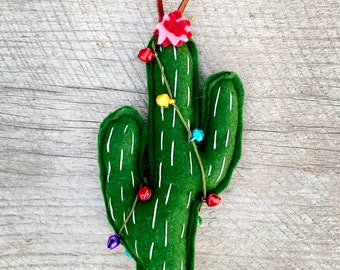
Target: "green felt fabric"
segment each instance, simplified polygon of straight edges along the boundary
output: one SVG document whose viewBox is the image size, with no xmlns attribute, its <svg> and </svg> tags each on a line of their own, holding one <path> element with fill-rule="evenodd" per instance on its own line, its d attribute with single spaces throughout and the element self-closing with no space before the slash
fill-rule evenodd
<svg viewBox="0 0 340 270">
<path fill-rule="evenodd" d="M 129 107 L 124 107 L 110 114 L 101 125 L 98 139 L 100 176 L 108 220 L 117 233 L 131 209 L 137 192 L 141 184 L 146 184 L 154 191 L 151 199 L 145 202 L 138 202 L 132 216 L 122 233 L 122 243 L 136 261 L 138 270 L 180 269 L 187 270 L 194 270 L 194 255 L 198 213 L 200 209 L 203 189 L 200 168 L 186 130 L 173 107 L 162 109 L 155 103 L 156 97 L 167 92 L 160 68 L 156 60 L 147 64 L 147 72 L 149 96 L 149 124 L 147 128 L 137 111 Z M 178 107 L 191 129 L 199 127 L 205 131 L 205 139 L 198 145 L 206 177 L 208 193 L 219 193 L 226 188 L 241 154 L 243 87 L 239 77 L 233 72 L 224 71 L 211 75 L 206 81 L 202 91 L 199 90 L 198 54 L 194 41 L 190 41 L 177 48 L 171 46 L 163 48 L 157 47 L 157 52 Z M 148 172 L 143 175 L 144 149 L 148 158 Z M 155 41 L 154 36 L 149 43 L 150 49 Z M 149 178 L 144 180 L 145 174 Z"/>
</svg>

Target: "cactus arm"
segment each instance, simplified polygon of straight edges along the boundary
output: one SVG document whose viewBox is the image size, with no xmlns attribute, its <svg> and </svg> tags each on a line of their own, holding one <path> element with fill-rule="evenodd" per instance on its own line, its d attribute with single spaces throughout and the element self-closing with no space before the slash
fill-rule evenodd
<svg viewBox="0 0 340 270">
<path fill-rule="evenodd" d="M 221 72 L 222 76 L 229 86 L 229 100 L 232 96 L 233 103 L 226 102 L 234 112 L 233 116 L 228 119 L 227 124 L 229 130 L 225 136 L 221 138 L 222 143 L 225 142 L 226 148 L 226 157 L 229 162 L 227 166 L 225 166 L 225 171 L 221 176 L 221 180 L 214 186 L 210 192 L 218 194 L 222 192 L 228 185 L 230 181 L 233 171 L 241 158 L 242 146 L 243 120 L 243 112 L 244 94 L 244 90 L 243 85 L 239 77 L 236 73 L 232 72 Z M 203 90 L 208 89 L 209 81 L 208 79 Z M 225 94 L 227 97 L 224 99 L 228 99 L 228 95 L 228 91 Z M 231 126 L 235 130 L 231 132 Z M 225 112 L 222 109 L 222 116 Z M 203 114 L 208 116 L 208 113 Z M 232 136 L 233 132 L 235 134 Z M 218 75 L 219 73 L 215 74 Z M 213 77 L 214 75 L 210 76 Z"/>
<path fill-rule="evenodd" d="M 139 188 L 142 181 L 142 174 L 143 154 L 146 138 L 146 128 L 144 122 L 139 114 L 135 109 L 128 107 L 123 107 L 107 116 L 101 124 L 98 136 L 98 158 L 100 170 L 100 176 L 102 191 L 106 209 L 107 219 L 116 232 L 118 232 L 124 221 L 124 212 L 126 218 L 131 208 L 135 195 Z"/>
<path fill-rule="evenodd" d="M 206 133 L 206 138 L 201 146 L 201 153 L 205 166 L 205 170 L 208 176 L 207 181 L 207 188 L 209 192 L 218 193 L 227 187 L 233 170 L 240 158 L 241 152 L 242 128 L 242 113 L 244 92 L 242 84 L 238 76 L 234 72 L 222 71 L 212 75 L 205 81 L 203 90 L 202 115 L 200 126 Z"/>
</svg>

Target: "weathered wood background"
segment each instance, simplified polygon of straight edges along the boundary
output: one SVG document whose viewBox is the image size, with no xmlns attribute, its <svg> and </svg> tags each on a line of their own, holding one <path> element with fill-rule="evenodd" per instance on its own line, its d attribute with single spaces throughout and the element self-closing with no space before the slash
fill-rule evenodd
<svg viewBox="0 0 340 270">
<path fill-rule="evenodd" d="M 110 253 L 105 246 L 106 238 L 112 231 L 106 220 L 98 175 L 97 156 L 97 133 L 100 122 L 108 113 L 124 105 L 133 105 L 146 118 L 148 104 L 145 67 L 136 58 L 139 49 L 146 45 L 157 20 L 155 0 L 45 0 L 0 0 L 0 263 L 0 269 L 134 269 L 134 262 L 126 257 L 122 248 Z M 220 69 L 235 70 L 243 79 L 246 91 L 244 119 L 245 123 L 243 158 L 234 174 L 232 182 L 219 207 L 202 211 L 203 225 L 198 229 L 196 269 L 340 269 L 340 184 L 340 5 L 338 0 L 317 1 L 221 0 L 204 1 L 192 0 L 187 7 L 186 16 L 193 17 L 194 37 L 200 50 L 201 79 Z M 178 6 L 179 0 L 164 1 L 168 12 Z"/>
</svg>

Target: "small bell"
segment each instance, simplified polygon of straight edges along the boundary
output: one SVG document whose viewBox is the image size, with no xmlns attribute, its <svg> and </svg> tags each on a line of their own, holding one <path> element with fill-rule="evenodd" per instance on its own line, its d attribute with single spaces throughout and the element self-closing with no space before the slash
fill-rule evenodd
<svg viewBox="0 0 340 270">
<path fill-rule="evenodd" d="M 147 186 L 143 186 L 138 192 L 138 197 L 141 201 L 145 201 L 149 200 L 152 194 L 152 190 L 148 187 Z"/>
<path fill-rule="evenodd" d="M 157 105 L 161 107 L 168 108 L 169 106 L 170 105 L 175 103 L 175 100 L 170 98 L 168 94 L 161 94 L 157 96 L 156 101 Z"/>
<path fill-rule="evenodd" d="M 201 130 L 197 128 L 195 128 L 192 132 L 192 137 L 191 141 L 200 142 L 204 139 L 204 134 L 203 130 Z"/>
<path fill-rule="evenodd" d="M 111 250 L 112 250 L 119 246 L 120 244 L 120 235 L 111 235 L 108 239 L 107 244 L 107 248 Z"/>
<path fill-rule="evenodd" d="M 125 249 L 125 253 L 128 258 L 132 258 L 132 256 L 127 249 L 126 251 Z"/>
<path fill-rule="evenodd" d="M 138 58 L 142 61 L 148 63 L 152 61 L 155 57 L 155 53 L 152 49 L 148 48 L 144 48 L 139 51 Z"/>
<path fill-rule="evenodd" d="M 214 194 L 209 194 L 207 198 L 208 199 L 203 199 L 202 202 L 206 203 L 209 207 L 213 207 L 219 205 L 221 200 L 221 199 L 218 195 Z"/>
<path fill-rule="evenodd" d="M 199 215 L 197 218 L 197 227 L 201 226 L 202 224 L 202 219 Z"/>
</svg>

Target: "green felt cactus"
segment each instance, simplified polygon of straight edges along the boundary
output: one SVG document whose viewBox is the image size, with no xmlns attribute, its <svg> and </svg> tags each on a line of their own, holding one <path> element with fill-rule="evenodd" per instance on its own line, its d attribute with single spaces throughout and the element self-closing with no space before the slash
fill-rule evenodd
<svg viewBox="0 0 340 270">
<path fill-rule="evenodd" d="M 223 71 L 212 75 L 206 80 L 202 91 L 199 90 L 198 52 L 192 39 L 177 46 L 165 46 L 157 44 L 157 35 L 149 43 L 148 52 L 152 54 L 147 65 L 147 73 L 149 96 L 149 118 L 148 129 L 137 111 L 130 107 L 124 107 L 108 115 L 101 125 L 98 139 L 100 174 L 108 221 L 119 236 L 122 243 L 137 263 L 137 269 L 150 270 L 168 269 L 172 270 L 177 269 L 190 270 L 194 269 L 194 249 L 198 215 L 203 200 L 218 200 L 217 194 L 226 188 L 241 154 L 243 88 L 239 77 L 233 72 Z M 142 186 L 148 186 L 152 192 L 151 199 L 142 202 L 137 195 Z M 203 130 L 205 134 L 202 142 L 198 143 L 192 137 L 193 128 Z M 175 103 L 160 107 L 156 102 L 156 98 L 162 95 Z"/>
</svg>

